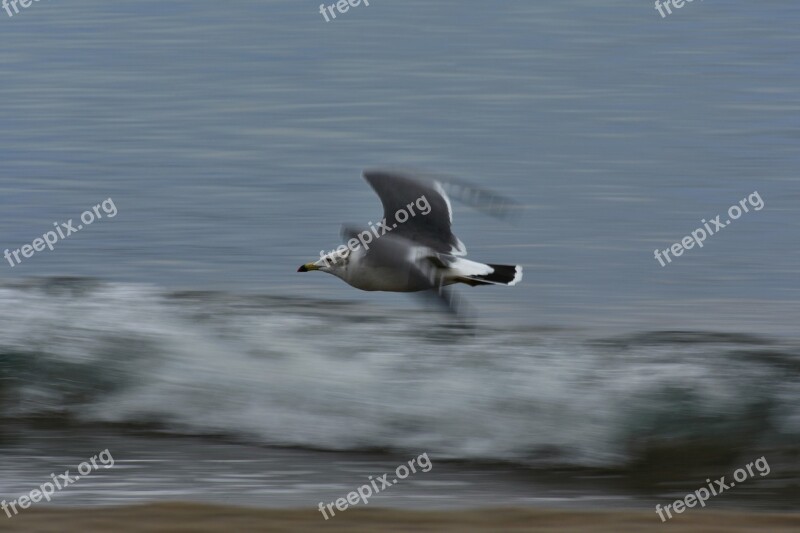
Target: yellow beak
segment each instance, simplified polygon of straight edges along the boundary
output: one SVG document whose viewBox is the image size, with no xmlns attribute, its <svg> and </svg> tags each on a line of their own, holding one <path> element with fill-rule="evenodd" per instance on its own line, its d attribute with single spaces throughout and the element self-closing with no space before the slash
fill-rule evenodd
<svg viewBox="0 0 800 533">
<path fill-rule="evenodd" d="M 306 263 L 298 268 L 297 272 L 305 272 L 319 270 L 321 268 L 313 263 Z"/>
</svg>

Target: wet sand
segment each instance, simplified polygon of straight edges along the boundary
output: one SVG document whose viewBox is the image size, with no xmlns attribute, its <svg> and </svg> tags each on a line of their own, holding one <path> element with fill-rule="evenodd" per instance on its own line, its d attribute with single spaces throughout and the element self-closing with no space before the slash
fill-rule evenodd
<svg viewBox="0 0 800 533">
<path fill-rule="evenodd" d="M 110 508 L 29 510 L 12 518 L 1 518 L 0 531 L 19 532 L 60 532 L 65 531 L 130 533 L 135 532 L 187 532 L 210 533 L 238 531 L 257 532 L 292 532 L 319 531 L 348 533 L 424 531 L 429 532 L 522 532 L 569 533 L 576 532 L 640 533 L 651 531 L 663 531 L 666 526 L 673 532 L 690 533 L 723 533 L 752 532 L 791 533 L 800 531 L 800 514 L 715 512 L 707 511 L 686 513 L 662 525 L 654 513 L 621 511 L 583 512 L 556 510 L 498 508 L 466 511 L 418 511 L 375 509 L 357 509 L 346 511 L 326 522 L 318 511 L 300 510 L 268 510 L 201 504 L 167 503 Z"/>
</svg>

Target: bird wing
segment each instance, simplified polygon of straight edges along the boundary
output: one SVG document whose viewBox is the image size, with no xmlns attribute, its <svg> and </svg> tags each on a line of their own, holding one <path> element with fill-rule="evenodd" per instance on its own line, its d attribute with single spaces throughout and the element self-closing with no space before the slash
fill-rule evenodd
<svg viewBox="0 0 800 533">
<path fill-rule="evenodd" d="M 452 217 L 452 209 L 449 199 L 442 186 L 438 181 L 393 171 L 369 170 L 364 172 L 364 178 L 376 192 L 382 203 L 384 210 L 385 225 L 383 231 L 391 231 L 393 235 L 399 236 L 426 246 L 438 252 L 464 256 L 466 250 L 463 244 L 451 231 Z"/>
</svg>

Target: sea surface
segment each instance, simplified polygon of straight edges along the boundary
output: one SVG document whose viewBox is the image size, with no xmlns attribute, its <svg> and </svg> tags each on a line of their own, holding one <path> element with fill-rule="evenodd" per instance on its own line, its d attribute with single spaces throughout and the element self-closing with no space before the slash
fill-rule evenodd
<svg viewBox="0 0 800 533">
<path fill-rule="evenodd" d="M 420 507 L 514 504 L 644 507 L 673 500 L 764 456 L 772 469 L 713 501 L 715 506 L 796 509 L 800 500 L 800 215 L 800 4 L 786 0 L 689 3 L 663 20 L 649 1 L 374 0 L 325 23 L 317 3 L 282 0 L 99 2 L 37 2 L 10 18 L 0 10 L 0 251 L 19 248 L 109 198 L 119 210 L 14 266 L 0 259 L 0 496 L 11 500 L 108 447 L 117 464 L 58 494 L 57 505 L 87 505 L 180 499 L 301 508 L 342 497 L 372 476 L 428 452 L 435 467 L 401 482 L 379 498 L 380 505 Z M 477 316 L 470 329 L 404 294 L 361 293 L 329 275 L 296 273 L 297 267 L 338 246 L 341 223 L 365 225 L 381 218 L 379 201 L 359 175 L 364 168 L 399 167 L 458 176 L 519 203 L 515 224 L 495 220 L 454 201 L 454 229 L 476 261 L 524 265 L 525 278 L 516 288 L 462 288 Z M 764 203 L 662 268 L 653 251 L 667 248 L 757 190 Z"/>
</svg>

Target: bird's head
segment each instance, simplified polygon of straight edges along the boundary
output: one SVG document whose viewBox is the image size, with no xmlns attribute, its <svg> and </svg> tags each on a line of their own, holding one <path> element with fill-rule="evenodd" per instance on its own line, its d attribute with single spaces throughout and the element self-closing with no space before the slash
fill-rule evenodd
<svg viewBox="0 0 800 533">
<path fill-rule="evenodd" d="M 298 268 L 297 272 L 321 271 L 333 274 L 338 277 L 342 277 L 349 263 L 351 252 L 346 246 L 342 246 L 337 250 L 321 256 L 319 260 L 315 262 L 306 263 Z"/>
</svg>

